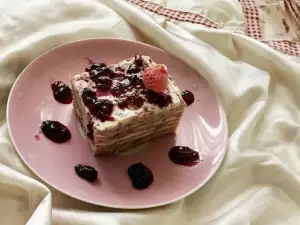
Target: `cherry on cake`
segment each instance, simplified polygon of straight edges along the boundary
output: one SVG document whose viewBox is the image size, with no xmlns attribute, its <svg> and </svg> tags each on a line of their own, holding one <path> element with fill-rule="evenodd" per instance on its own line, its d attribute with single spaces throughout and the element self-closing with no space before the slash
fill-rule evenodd
<svg viewBox="0 0 300 225">
<path fill-rule="evenodd" d="M 87 135 L 94 155 L 101 154 L 116 154 L 151 140 L 156 137 L 175 132 L 186 105 L 181 95 L 181 91 L 177 86 L 168 72 L 166 66 L 162 64 L 156 64 L 149 56 L 137 55 L 136 56 L 125 60 L 115 64 L 107 65 L 103 63 L 93 63 L 87 66 L 85 72 L 73 76 L 72 81 L 73 105 L 79 120 Z"/>
</svg>

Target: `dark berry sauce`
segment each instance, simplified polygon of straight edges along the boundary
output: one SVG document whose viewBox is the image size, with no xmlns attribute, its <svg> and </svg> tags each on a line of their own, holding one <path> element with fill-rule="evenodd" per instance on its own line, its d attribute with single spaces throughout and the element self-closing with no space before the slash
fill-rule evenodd
<svg viewBox="0 0 300 225">
<path fill-rule="evenodd" d="M 88 133 L 87 134 L 88 138 L 91 138 L 89 139 L 94 140 L 94 136 L 93 123 L 91 122 L 92 123 L 88 123 L 87 128 Z"/>
<path fill-rule="evenodd" d="M 72 98 L 72 92 L 70 88 L 67 85 L 60 81 L 54 81 L 51 83 L 51 87 L 53 94 L 55 100 L 63 104 L 69 104 L 71 103 L 73 99 Z"/>
<path fill-rule="evenodd" d="M 90 109 L 90 112 L 98 118 L 103 122 L 107 120 L 111 120 L 111 115 L 113 111 L 113 108 L 114 106 L 112 102 L 106 99 L 97 99 Z"/>
<path fill-rule="evenodd" d="M 126 92 L 127 92 L 130 85 L 129 81 L 127 80 L 128 79 L 124 80 L 113 85 L 111 89 L 111 94 L 116 97 L 118 97 L 125 93 Z"/>
<path fill-rule="evenodd" d="M 191 92 L 187 90 L 183 91 L 182 91 L 181 95 L 184 100 L 185 101 L 187 105 L 191 105 L 194 101 L 194 94 Z"/>
<path fill-rule="evenodd" d="M 140 55 L 136 55 L 135 58 L 134 63 L 130 65 L 127 71 L 127 73 L 131 74 L 135 73 L 139 73 L 140 72 L 144 69 L 144 65 L 142 57 Z"/>
<path fill-rule="evenodd" d="M 121 68 L 122 67 L 117 67 L 115 70 L 116 74 L 119 75 L 123 75 L 124 77 L 125 73 L 125 69 Z"/>
<path fill-rule="evenodd" d="M 125 109 L 128 105 L 127 99 L 125 98 L 121 99 L 119 99 L 118 102 L 118 107 L 121 109 Z"/>
<path fill-rule="evenodd" d="M 40 136 L 39 135 L 35 135 L 34 137 L 36 140 L 40 140 Z"/>
<path fill-rule="evenodd" d="M 93 64 L 95 62 L 93 60 L 88 57 L 85 57 L 85 58 L 88 62 L 89 64 Z"/>
<path fill-rule="evenodd" d="M 133 63 L 126 69 L 119 67 L 113 68 L 100 62 L 92 63 L 85 68 L 85 71 L 89 73 L 90 78 L 95 84 L 94 90 L 90 89 L 84 89 L 82 96 L 84 102 L 94 116 L 98 117 L 101 121 L 114 120 L 111 116 L 114 108 L 114 104 L 121 109 L 136 109 L 140 108 L 147 102 L 158 105 L 160 107 L 165 107 L 172 103 L 172 99 L 170 95 L 166 94 L 159 94 L 146 89 L 143 83 L 143 72 L 146 67 L 143 59 L 140 55 L 136 55 Z M 103 96 L 107 96 L 109 95 L 114 96 L 116 103 L 106 100 L 98 100 L 97 97 Z"/>
<path fill-rule="evenodd" d="M 155 104 L 162 108 L 163 107 L 165 107 L 172 103 L 172 99 L 170 95 L 162 93 L 157 93 L 151 90 L 148 90 L 146 95 L 149 102 L 153 104 Z"/>
<path fill-rule="evenodd" d="M 98 89 L 96 91 L 96 96 L 98 97 L 107 96 L 111 95 L 109 91 L 106 91 Z"/>
<path fill-rule="evenodd" d="M 90 182 L 92 182 L 96 180 L 97 180 L 98 174 L 97 170 L 96 170 L 92 167 L 91 166 L 87 166 L 79 164 L 77 164 L 74 169 L 78 176 Z"/>
<path fill-rule="evenodd" d="M 82 97 L 84 103 L 91 113 L 93 115 L 99 119 L 103 122 L 108 120 L 112 120 L 113 118 L 111 115 L 113 111 L 114 105 L 112 102 L 106 99 L 97 99 L 96 96 L 96 92 L 88 88 L 86 88 L 83 90 Z"/>
<path fill-rule="evenodd" d="M 106 67 L 106 64 L 99 62 L 95 62 L 93 63 L 88 65 L 85 69 L 86 72 L 90 72 L 94 70 L 96 70 L 94 71 L 100 70 L 105 67 Z"/>
<path fill-rule="evenodd" d="M 136 95 L 132 95 L 134 96 L 129 96 L 128 100 L 126 101 L 129 101 L 129 105 L 131 105 L 131 106 L 136 108 L 140 108 L 142 107 L 144 103 L 144 99 L 140 96 Z"/>
<path fill-rule="evenodd" d="M 193 166 L 197 164 L 200 160 L 199 153 L 195 151 L 188 147 L 184 146 L 174 146 L 169 152 L 169 157 L 171 161 L 177 164 L 182 165 L 189 166 Z"/>
<path fill-rule="evenodd" d="M 57 121 L 48 120 L 41 122 L 41 130 L 45 136 L 46 137 L 52 141 L 56 143 L 63 143 L 71 139 L 71 134 L 68 128 L 64 125 Z"/>
<path fill-rule="evenodd" d="M 128 169 L 128 175 L 131 180 L 133 187 L 137 189 L 145 189 L 149 187 L 153 182 L 153 175 L 150 169 L 147 167 L 142 163 L 138 163 L 131 165 Z"/>
<path fill-rule="evenodd" d="M 88 88 L 85 88 L 82 93 L 82 98 L 85 105 L 89 108 L 95 103 L 96 99 L 96 92 L 95 92 L 92 90 Z"/>
<path fill-rule="evenodd" d="M 96 84 L 96 88 L 102 91 L 109 91 L 112 85 L 112 81 L 109 77 L 105 76 L 99 76 L 93 79 L 95 80 L 93 80 Z"/>
</svg>

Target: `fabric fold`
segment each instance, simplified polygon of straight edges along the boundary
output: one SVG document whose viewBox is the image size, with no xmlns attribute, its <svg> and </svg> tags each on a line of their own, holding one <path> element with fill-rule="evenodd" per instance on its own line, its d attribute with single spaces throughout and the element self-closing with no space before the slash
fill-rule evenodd
<svg viewBox="0 0 300 225">
<path fill-rule="evenodd" d="M 299 129 L 300 125 L 299 80 L 300 62 L 299 57 L 288 56 L 271 48 L 257 40 L 225 30 L 208 29 L 201 25 L 188 22 L 181 22 L 163 17 L 154 13 L 150 15 L 144 10 L 125 0 L 33 0 L 29 1 L 13 0 L 6 4 L 0 3 L 0 118 L 0 224 L 27 225 L 42 224 L 66 225 L 107 224 L 158 224 L 165 225 L 174 224 L 237 225 L 250 224 L 261 225 L 288 224 L 295 225 L 300 221 L 300 200 L 297 194 L 300 190 L 299 176 L 300 166 Z M 204 77 L 214 89 L 226 111 L 230 135 L 226 157 L 220 168 L 212 179 L 198 191 L 185 199 L 163 207 L 141 210 L 120 210 L 91 205 L 77 200 L 63 194 L 45 184 L 31 172 L 18 156 L 9 138 L 5 115 L 5 107 L 10 88 L 21 71 L 35 58 L 54 47 L 80 39 L 103 37 L 120 38 L 139 41 L 159 47 L 186 63 Z M 242 8 L 237 7 L 239 2 L 231 0 L 236 16 L 233 20 L 246 29 L 242 16 Z M 179 0 L 167 0 L 168 6 L 178 5 Z M 190 1 L 185 7 L 191 11 L 195 5 Z M 230 20 L 230 11 L 223 20 Z M 216 5 L 222 5 L 224 0 L 218 0 Z M 158 5 L 163 3 L 159 0 L 154 0 Z"/>
</svg>

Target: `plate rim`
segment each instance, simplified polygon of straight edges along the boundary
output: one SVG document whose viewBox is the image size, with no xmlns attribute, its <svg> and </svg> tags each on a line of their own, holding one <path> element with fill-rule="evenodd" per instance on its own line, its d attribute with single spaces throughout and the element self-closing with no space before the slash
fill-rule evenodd
<svg viewBox="0 0 300 225">
<path fill-rule="evenodd" d="M 223 117 L 224 125 L 224 130 L 225 142 L 220 155 L 217 163 L 210 172 L 204 180 L 196 187 L 182 195 L 176 198 L 170 199 L 172 200 L 146 205 L 124 206 L 120 205 L 101 203 L 94 201 L 89 200 L 79 197 L 59 188 L 54 184 L 46 179 L 42 176 L 32 167 L 29 164 L 24 158 L 22 154 L 18 149 L 11 131 L 10 122 L 10 110 L 11 100 L 13 92 L 21 77 L 24 72 L 33 64 L 41 58 L 45 56 L 51 52 L 63 47 L 80 42 L 91 41 L 119 41 L 133 43 L 156 49 L 169 55 L 166 51 L 157 47 L 142 42 L 131 40 L 119 38 L 84 38 L 86 39 L 81 39 L 62 44 L 49 49 L 31 61 L 20 73 L 13 84 L 8 97 L 6 107 L 6 113 L 8 132 L 12 143 L 16 151 L 23 162 L 33 173 L 36 176 L 45 184 L 64 194 L 77 200 L 97 206 L 107 207 L 114 209 L 124 209 L 133 210 L 154 208 L 170 204 L 181 200 L 189 196 L 194 193 L 198 190 L 204 185 L 214 176 L 224 160 L 227 151 L 228 143 L 228 123 L 224 109 L 219 97 L 216 92 L 209 83 L 206 79 L 197 72 L 207 83 L 215 96 L 219 107 L 221 117 Z M 184 62 L 183 62 L 175 56 L 171 55 L 182 63 L 189 67 L 191 67 Z M 31 178 L 36 180 L 35 178 L 29 177 Z M 46 186 L 47 190 L 49 188 Z"/>
</svg>

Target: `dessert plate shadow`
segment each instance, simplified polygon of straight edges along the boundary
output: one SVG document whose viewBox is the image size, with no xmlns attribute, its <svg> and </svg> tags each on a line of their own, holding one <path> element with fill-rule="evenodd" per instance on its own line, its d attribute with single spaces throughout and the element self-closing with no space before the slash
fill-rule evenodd
<svg viewBox="0 0 300 225">
<path fill-rule="evenodd" d="M 205 80 L 199 74 L 177 59 L 157 48 L 141 43 L 118 39 L 89 39 L 70 43 L 57 47 L 45 53 L 32 62 L 19 76 L 12 89 L 8 100 L 7 113 L 9 130 L 12 141 L 19 155 L 31 170 L 47 184 L 66 194 L 75 198 L 92 204 L 116 208 L 133 209 L 155 207 L 171 203 L 181 199 L 193 193 L 206 183 L 213 175 L 219 167 L 224 157 L 228 138 L 226 116 L 214 92 Z M 59 104 L 53 97 L 51 86 L 51 81 L 58 80 L 70 85 L 71 75 L 83 72 L 88 63 L 86 57 L 96 61 L 100 61 L 110 64 L 118 62 L 137 54 L 149 55 L 158 63 L 166 65 L 170 74 L 182 90 L 191 90 L 195 96 L 195 102 L 186 109 L 175 134 L 157 138 L 138 148 L 141 150 L 133 154 L 125 154 L 121 156 L 93 156 L 86 138 L 80 130 L 73 108 L 72 104 Z M 71 140 L 62 144 L 54 144 L 40 133 L 39 125 L 44 120 L 56 120 L 67 126 L 72 134 Z M 128 166 L 138 162 L 142 162 L 153 171 L 154 183 L 146 190 L 137 190 L 133 188 L 130 180 L 127 175 Z M 192 167 L 176 165 L 168 157 L 168 151 L 175 145 L 187 146 L 199 152 L 201 159 L 200 163 Z M 98 179 L 95 183 L 89 183 L 75 175 L 74 166 L 80 162 L 94 167 L 99 172 Z"/>
</svg>

